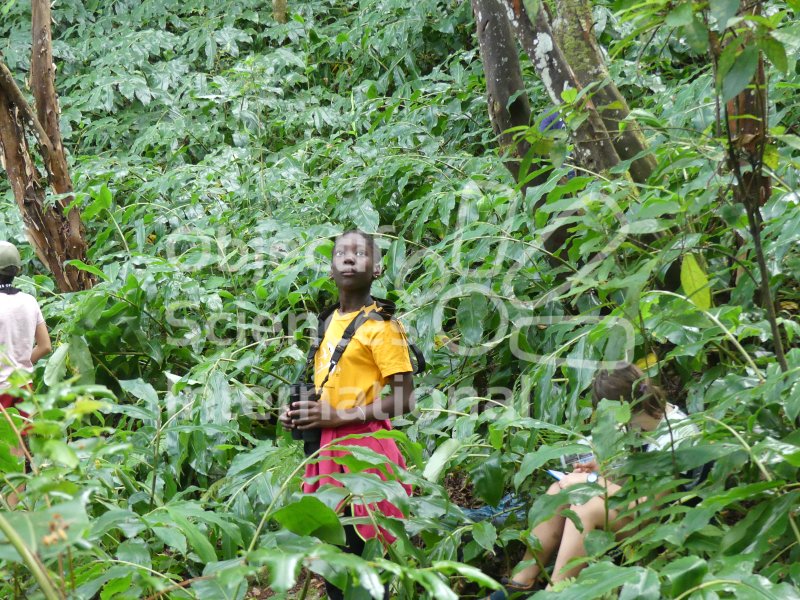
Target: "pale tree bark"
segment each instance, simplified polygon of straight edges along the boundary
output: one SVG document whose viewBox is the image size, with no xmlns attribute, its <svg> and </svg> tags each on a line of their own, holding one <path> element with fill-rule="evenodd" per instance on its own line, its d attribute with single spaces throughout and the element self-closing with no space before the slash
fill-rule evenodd
<svg viewBox="0 0 800 600">
<path fill-rule="evenodd" d="M 645 183 L 656 169 L 656 159 L 647 152 L 648 148 L 643 134 L 636 120 L 627 120 L 630 112 L 627 102 L 611 78 L 605 60 L 594 33 L 592 12 L 589 0 L 556 0 L 556 17 L 553 21 L 553 30 L 557 44 L 569 59 L 569 64 L 582 87 L 593 85 L 590 94 L 620 159 L 624 162 L 642 154 L 630 164 L 629 173 L 636 183 Z"/>
<path fill-rule="evenodd" d="M 16 200 L 26 225 L 28 236 L 39 257 L 52 273 L 59 289 L 64 292 L 87 289 L 93 285 L 93 279 L 89 273 L 64 264 L 68 260 L 85 261 L 87 248 L 79 212 L 76 207 L 67 212 L 66 208 L 73 200 L 73 190 L 59 127 L 59 107 L 54 85 L 54 68 L 52 55 L 49 1 L 32 0 L 32 26 L 33 38 L 31 64 L 31 84 L 36 106 L 35 115 L 6 66 L 0 62 L 0 153 Z M 36 140 L 46 172 L 46 178 L 39 173 L 25 134 L 31 134 Z M 45 192 L 47 182 L 60 197 L 52 205 L 48 205 Z"/>
<path fill-rule="evenodd" d="M 531 126 L 531 113 L 527 96 L 525 92 L 514 33 L 528 54 L 554 105 L 564 104 L 560 92 L 569 87 L 580 90 L 580 84 L 554 41 L 546 13 L 540 10 L 536 20 L 540 33 L 535 33 L 523 6 L 508 0 L 472 0 L 485 76 L 490 119 L 501 146 L 508 157 L 505 164 L 519 183 L 521 175 L 527 180 L 527 173 L 520 173 L 520 161 L 530 150 L 529 144 L 523 140 L 516 141 L 506 131 L 512 127 Z M 578 164 L 592 173 L 605 171 L 620 162 L 600 117 L 588 98 L 583 106 L 590 114 L 574 133 Z M 569 233 L 569 227 L 565 225 L 552 230 L 544 242 L 544 249 L 553 256 L 561 253 Z M 542 184 L 548 177 L 544 174 L 526 182 L 523 193 L 528 186 Z"/>
<path fill-rule="evenodd" d="M 287 23 L 287 0 L 273 0 L 273 17 L 277 23 Z"/>
<path fill-rule="evenodd" d="M 530 144 L 520 135 L 517 140 L 507 131 L 516 127 L 529 127 L 531 123 L 531 112 L 528 98 L 523 82 L 516 41 L 500 0 L 472 0 L 472 4 L 487 88 L 487 99 L 489 116 L 502 152 L 505 156 L 505 165 L 518 182 L 520 177 L 520 162 L 530 150 Z"/>
<path fill-rule="evenodd" d="M 545 3 L 538 3 L 536 14 L 530 15 L 522 2 L 515 0 L 499 0 L 504 6 L 507 18 L 524 50 L 528 55 L 552 102 L 556 106 L 564 104 L 563 92 L 570 88 L 580 93 L 583 87 L 557 42 L 551 26 L 551 16 Z M 577 163 L 588 171 L 595 173 L 604 172 L 620 163 L 620 158 L 593 101 L 588 97 L 584 97 L 582 109 L 586 112 L 586 118 L 573 134 L 577 155 Z"/>
</svg>

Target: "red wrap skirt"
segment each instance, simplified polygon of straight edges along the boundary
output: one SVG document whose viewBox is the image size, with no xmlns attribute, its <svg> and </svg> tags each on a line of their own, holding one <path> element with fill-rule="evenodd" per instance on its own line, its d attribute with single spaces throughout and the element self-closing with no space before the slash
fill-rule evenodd
<svg viewBox="0 0 800 600">
<path fill-rule="evenodd" d="M 379 439 L 369 436 L 361 438 L 345 440 L 336 444 L 337 439 L 350 435 L 372 433 L 382 430 L 391 430 L 391 423 L 386 420 L 351 424 L 332 429 L 323 429 L 321 433 L 321 448 L 320 457 L 316 463 L 307 465 L 305 473 L 306 481 L 303 485 L 303 492 L 312 493 L 327 484 L 341 487 L 342 483 L 329 476 L 348 472 L 347 467 L 336 463 L 332 458 L 346 455 L 346 451 L 327 451 L 323 448 L 328 445 L 357 446 L 366 447 L 386 457 L 388 472 L 393 472 L 392 465 L 405 469 L 406 467 L 404 459 L 394 439 Z M 355 517 L 368 517 L 369 512 L 377 511 L 388 517 L 403 519 L 404 515 L 400 509 L 387 500 L 383 500 L 374 504 L 366 505 L 353 503 L 351 507 L 351 514 Z M 356 524 L 356 531 L 365 540 L 379 536 L 387 542 L 392 543 L 396 538 L 381 527 L 379 532 L 371 523 Z M 376 474 L 385 482 L 386 476 L 378 469 L 365 469 L 363 472 Z M 411 485 L 401 484 L 409 496 L 412 492 Z"/>
</svg>

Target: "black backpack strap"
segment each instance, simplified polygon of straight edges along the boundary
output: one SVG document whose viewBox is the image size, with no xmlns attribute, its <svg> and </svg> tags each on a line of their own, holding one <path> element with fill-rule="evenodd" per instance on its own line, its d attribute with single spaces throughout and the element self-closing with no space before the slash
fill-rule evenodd
<svg viewBox="0 0 800 600">
<path fill-rule="evenodd" d="M 329 364 L 328 372 L 319 387 L 319 394 L 321 392 L 338 363 L 352 338 L 359 327 L 366 321 L 368 317 L 362 310 L 348 325 L 343 333 L 332 354 Z"/>
<path fill-rule="evenodd" d="M 416 361 L 416 368 L 413 374 L 417 375 L 425 371 L 427 367 L 427 364 L 423 354 L 419 348 L 414 344 L 409 341 L 409 348 L 411 352 L 414 356 Z"/>
<path fill-rule="evenodd" d="M 313 372 L 314 359 L 317 352 L 322 343 L 328 320 L 333 314 L 339 305 L 332 305 L 327 307 L 319 314 L 316 335 L 312 341 L 308 350 L 306 364 L 304 368 L 303 373 Z"/>
<path fill-rule="evenodd" d="M 396 311 L 396 305 L 388 300 L 373 297 L 378 308 L 367 313 L 362 310 L 345 330 L 331 357 L 330 366 L 328 373 L 320 386 L 320 391 L 327 382 L 330 375 L 356 331 L 368 318 L 389 321 L 393 319 Z M 339 306 L 333 305 L 323 310 L 319 316 L 316 337 L 310 346 L 304 372 L 313 371 L 314 360 L 323 340 L 328 320 Z M 424 356 L 417 346 L 406 339 L 409 348 L 409 352 L 413 357 L 412 365 L 416 361 L 416 369 L 412 372 L 416 375 L 421 373 L 428 367 Z"/>
</svg>

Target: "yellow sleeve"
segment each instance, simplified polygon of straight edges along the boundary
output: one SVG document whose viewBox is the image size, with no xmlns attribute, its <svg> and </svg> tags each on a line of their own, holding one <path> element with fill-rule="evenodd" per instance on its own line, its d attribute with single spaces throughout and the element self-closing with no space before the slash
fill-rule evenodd
<svg viewBox="0 0 800 600">
<path fill-rule="evenodd" d="M 381 374 L 381 377 L 385 379 L 395 374 L 413 371 L 410 359 L 408 343 L 405 332 L 401 324 L 397 320 L 384 321 L 380 332 L 372 338 L 371 348 L 375 362 Z"/>
</svg>

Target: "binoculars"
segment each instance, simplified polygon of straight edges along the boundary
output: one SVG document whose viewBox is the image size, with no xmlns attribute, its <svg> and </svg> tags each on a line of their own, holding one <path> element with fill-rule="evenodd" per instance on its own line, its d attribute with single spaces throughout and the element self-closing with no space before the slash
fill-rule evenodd
<svg viewBox="0 0 800 600">
<path fill-rule="evenodd" d="M 302 440 L 307 455 L 313 453 L 319 446 L 321 438 L 321 431 L 317 428 L 305 430 L 292 429 L 291 432 L 293 440 Z M 313 383 L 295 383 L 290 386 L 289 402 L 292 404 L 296 402 L 305 400 L 318 402 L 319 398 Z M 310 453 L 308 448 L 313 448 Z"/>
</svg>

